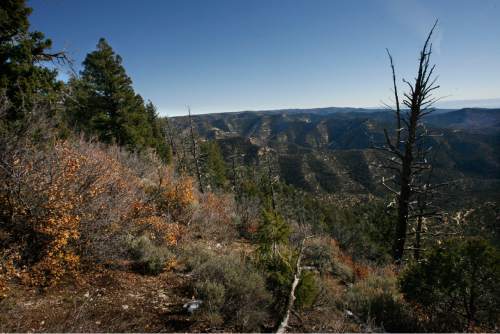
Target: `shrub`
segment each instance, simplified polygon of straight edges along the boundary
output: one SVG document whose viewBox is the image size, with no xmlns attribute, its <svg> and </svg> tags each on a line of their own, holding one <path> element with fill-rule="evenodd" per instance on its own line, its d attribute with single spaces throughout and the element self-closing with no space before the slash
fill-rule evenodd
<svg viewBox="0 0 500 334">
<path fill-rule="evenodd" d="M 421 304 L 425 309 L 431 321 L 432 330 L 457 331 L 483 329 L 494 329 L 498 324 L 498 311 L 500 307 L 500 252 L 484 240 L 477 238 L 469 238 L 464 240 L 458 239 L 449 240 L 441 245 L 432 249 L 426 256 L 424 261 L 416 263 L 408 268 L 401 277 L 400 282 L 403 293 L 408 300 Z"/>
<path fill-rule="evenodd" d="M 264 279 L 250 263 L 233 255 L 222 255 L 224 256 L 211 257 L 194 269 L 193 273 L 196 280 L 193 287 L 198 296 L 203 300 L 203 304 L 202 308 L 213 317 L 215 314 L 219 314 L 226 324 L 235 326 L 239 331 L 253 331 L 257 330 L 267 317 L 267 310 L 270 300 L 270 296 L 265 287 Z"/>
<path fill-rule="evenodd" d="M 389 332 L 412 332 L 419 331 L 419 323 L 413 315 L 409 305 L 405 304 L 401 294 L 397 288 L 397 279 L 392 275 L 379 275 L 375 274 L 367 277 L 366 279 L 356 282 L 346 294 L 346 303 L 348 308 L 365 323 L 374 323 Z"/>
<path fill-rule="evenodd" d="M 340 279 L 345 283 L 354 283 L 355 275 L 359 270 L 360 265 L 352 261 L 352 258 L 344 254 L 339 248 L 335 240 L 327 237 L 317 238 L 310 241 L 304 251 L 303 263 L 314 267 L 322 274 L 329 273 Z"/>
<path fill-rule="evenodd" d="M 205 305 L 204 307 L 210 312 L 216 313 L 221 309 L 225 301 L 225 297 L 226 289 L 224 285 L 220 283 L 208 280 L 206 281 L 202 281 L 194 283 L 194 290 L 196 294 L 200 299 L 204 301 Z"/>
<path fill-rule="evenodd" d="M 197 203 L 197 197 L 195 191 L 193 180 L 192 178 L 186 176 L 178 179 L 177 180 L 173 179 L 171 175 L 167 175 L 167 179 L 163 183 L 163 179 L 159 186 L 152 191 L 155 193 L 155 200 L 158 210 L 162 213 L 171 217 L 173 221 L 188 224 L 192 215 L 194 207 Z"/>
<path fill-rule="evenodd" d="M 294 270 L 297 254 L 290 247 L 283 245 L 278 245 L 275 250 L 276 251 L 276 255 L 259 256 L 258 261 L 259 266 L 265 273 L 266 283 L 267 289 L 273 293 L 273 311 L 277 314 L 282 314 L 287 307 L 289 295 L 294 276 Z"/>
<path fill-rule="evenodd" d="M 261 203 L 258 198 L 252 197 L 244 196 L 238 198 L 236 211 L 237 210 L 238 214 L 236 217 L 236 223 L 238 231 L 241 237 L 251 240 L 255 238 L 255 235 L 258 229 L 261 216 Z"/>
<path fill-rule="evenodd" d="M 177 245 L 185 230 L 185 226 L 177 223 L 171 223 L 164 217 L 157 216 L 154 212 L 148 213 L 148 209 L 141 203 L 135 208 L 142 213 L 143 216 L 146 211 L 145 217 L 141 217 L 133 220 L 135 224 L 134 228 L 140 231 L 148 231 L 151 239 L 157 240 L 158 242 L 167 244 L 169 246 L 173 246 Z"/>
<path fill-rule="evenodd" d="M 314 267 L 322 274 L 327 273 L 332 271 L 332 265 L 334 262 L 334 257 L 339 252 L 338 248 L 333 240 L 329 238 L 323 238 L 319 239 L 315 238 L 310 241 L 307 246 L 304 250 L 303 263 Z"/>
<path fill-rule="evenodd" d="M 193 215 L 193 224 L 191 224 L 191 231 L 196 235 L 204 239 L 216 240 L 222 242 L 237 238 L 237 234 L 235 217 L 236 213 L 235 204 L 232 196 L 225 194 L 217 194 L 210 192 L 200 195 L 199 204 L 196 211 Z"/>
<path fill-rule="evenodd" d="M 206 246 L 200 243 L 191 243 L 186 245 L 180 249 L 181 253 L 180 257 L 181 257 L 182 261 L 185 265 L 187 270 L 192 271 L 202 266 L 206 262 L 210 260 L 213 257 L 218 256 Z"/>
<path fill-rule="evenodd" d="M 313 304 L 318 296 L 319 292 L 319 286 L 315 276 L 313 272 L 307 271 L 302 271 L 301 278 L 297 287 L 296 294 L 296 299 L 295 304 L 298 308 L 303 309 L 310 308 Z"/>
<path fill-rule="evenodd" d="M 135 238 L 130 236 L 127 241 L 129 251 L 132 258 L 135 262 L 135 268 L 139 271 L 146 274 L 157 275 L 163 271 L 167 263 L 172 257 L 171 252 L 165 247 L 156 245 L 145 235 Z"/>
<path fill-rule="evenodd" d="M 138 178 L 109 154 L 98 146 L 84 142 L 54 141 L 42 146 L 21 140 L 1 157 L 10 172 L 0 171 L 0 212 L 6 223 L 0 227 L 8 238 L 2 242 L 4 252 L 11 254 L 15 251 L 17 255 L 13 264 L 15 268 L 24 268 L 23 278 L 31 284 L 45 286 L 55 283 L 68 274 L 76 275 L 81 264 L 93 264 L 113 259 L 122 253 L 121 242 L 127 228 L 126 216 L 133 202 L 142 199 Z"/>
<path fill-rule="evenodd" d="M 354 282 L 355 275 L 353 270 L 352 267 L 344 263 L 339 260 L 336 260 L 332 262 L 332 267 L 331 271 L 333 275 L 337 277 L 345 283 L 350 283 Z"/>
</svg>

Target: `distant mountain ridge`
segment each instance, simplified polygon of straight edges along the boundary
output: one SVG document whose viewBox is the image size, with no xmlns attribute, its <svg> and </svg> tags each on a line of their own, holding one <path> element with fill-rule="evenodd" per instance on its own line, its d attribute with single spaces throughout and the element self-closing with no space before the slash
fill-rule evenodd
<svg viewBox="0 0 500 334">
<path fill-rule="evenodd" d="M 380 185 L 381 171 L 375 166 L 381 158 L 381 153 L 372 147 L 384 141 L 383 128 L 394 128 L 394 116 L 392 112 L 380 109 L 336 108 L 316 108 L 312 109 L 293 109 L 196 115 L 192 116 L 197 132 L 202 138 L 217 140 L 225 156 L 230 156 L 235 149 L 244 154 L 246 164 L 258 163 L 258 152 L 267 146 L 276 151 L 276 158 L 281 178 L 286 182 L 307 191 L 329 193 L 365 193 L 382 194 L 383 190 Z M 467 108 L 456 110 L 441 110 L 426 117 L 426 124 L 437 136 L 429 139 L 428 145 L 435 148 L 435 176 L 440 180 L 460 180 L 463 194 L 472 194 L 489 198 L 499 196 L 500 176 L 500 109 Z M 176 117 L 171 120 L 182 131 L 188 128 L 188 117 Z"/>
<path fill-rule="evenodd" d="M 433 125 L 439 127 L 457 129 L 472 131 L 479 131 L 484 130 L 492 133 L 500 131 L 500 109 L 470 108 L 465 108 L 441 114 L 433 114 L 429 115 L 428 122 Z"/>
<path fill-rule="evenodd" d="M 384 112 L 390 111 L 386 108 L 378 107 L 317 107 L 313 108 L 284 108 L 274 109 L 252 110 L 242 110 L 223 112 L 217 112 L 194 114 L 193 116 L 223 115 L 233 114 L 252 113 L 260 115 L 270 114 L 293 113 L 297 113 L 318 114 L 323 115 L 335 113 L 343 113 L 356 112 L 361 113 Z M 494 110 L 499 108 L 435 108 L 433 113 L 438 114 L 445 113 L 462 109 Z M 185 117 L 185 115 L 180 116 L 174 116 L 171 118 Z"/>
</svg>

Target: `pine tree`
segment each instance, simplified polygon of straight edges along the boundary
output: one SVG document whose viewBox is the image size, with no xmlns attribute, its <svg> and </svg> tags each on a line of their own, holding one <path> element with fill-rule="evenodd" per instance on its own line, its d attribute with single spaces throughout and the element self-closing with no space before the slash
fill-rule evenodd
<svg viewBox="0 0 500 334">
<path fill-rule="evenodd" d="M 156 108 L 150 100 L 145 106 L 145 110 L 147 115 L 148 121 L 152 128 L 152 131 L 149 146 L 154 147 L 159 156 L 168 164 L 172 163 L 173 154 L 171 145 L 167 144 L 167 135 L 161 125 Z"/>
<path fill-rule="evenodd" d="M 76 125 L 81 129 L 98 135 L 100 140 L 108 143 L 114 141 L 121 145 L 136 146 L 133 134 L 128 123 L 134 118 L 132 114 L 140 105 L 139 97 L 134 93 L 131 80 L 127 75 L 121 64 L 122 60 L 120 56 L 116 54 L 102 37 L 97 44 L 97 50 L 88 54 L 83 63 L 84 68 L 81 74 L 81 80 L 73 82 L 79 102 L 79 108 L 73 118 L 81 123 Z"/>
<path fill-rule="evenodd" d="M 201 152 L 203 157 L 205 157 L 204 174 L 207 179 L 208 183 L 212 188 L 216 188 L 221 189 L 226 187 L 228 181 L 226 174 L 226 166 L 219 146 L 216 141 L 206 141 L 201 147 Z"/>
<path fill-rule="evenodd" d="M 72 78 L 69 83 L 70 91 L 73 98 L 68 100 L 69 121 L 75 129 L 91 135 L 97 135 L 100 140 L 106 143 L 116 143 L 121 146 L 125 146 L 132 150 L 140 151 L 148 147 L 154 148 L 164 160 L 168 160 L 169 151 L 166 146 L 162 130 L 159 125 L 156 109 L 151 102 L 145 103 L 141 96 L 136 94 L 132 86 L 132 81 L 122 65 L 122 58 L 116 54 L 106 40 L 101 38 L 97 45 L 97 49 L 87 55 L 83 63 L 84 68 L 80 78 Z"/>
<path fill-rule="evenodd" d="M 56 80 L 57 72 L 38 65 L 42 62 L 56 60 L 65 60 L 64 53 L 49 53 L 52 42 L 44 37 L 43 33 L 37 31 L 29 32 L 29 19 L 32 9 L 26 6 L 25 0 L 1 0 L 0 5 L 0 94 L 4 95 L 10 103 L 4 116 L 8 123 L 22 125 L 23 120 L 32 109 L 35 103 L 43 103 L 53 105 L 58 97 L 57 91 L 61 88 L 61 83 Z"/>
<path fill-rule="evenodd" d="M 287 245 L 291 232 L 290 227 L 281 215 L 272 209 L 266 210 L 265 208 L 262 212 L 262 220 L 258 230 L 257 237 L 259 245 L 259 251 L 262 257 L 272 257 L 276 256 L 277 250 L 279 245 Z"/>
</svg>

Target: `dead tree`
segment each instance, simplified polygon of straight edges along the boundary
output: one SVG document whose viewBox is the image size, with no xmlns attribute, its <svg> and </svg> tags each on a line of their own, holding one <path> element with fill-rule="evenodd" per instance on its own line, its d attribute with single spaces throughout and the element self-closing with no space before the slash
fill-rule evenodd
<svg viewBox="0 0 500 334">
<path fill-rule="evenodd" d="M 189 168 L 188 170 L 189 160 L 188 155 L 189 155 L 188 151 L 189 151 L 187 147 L 191 146 L 189 138 L 183 133 L 181 133 L 178 138 L 177 153 L 178 155 L 176 160 L 177 164 L 177 169 L 180 174 L 183 175 L 189 174 Z"/>
<path fill-rule="evenodd" d="M 271 155 L 273 151 L 270 147 L 266 147 L 265 146 L 263 154 L 267 160 L 265 161 L 266 165 L 265 167 L 267 170 L 268 185 L 271 193 L 271 198 L 272 210 L 276 210 L 277 206 L 276 195 L 274 184 L 278 179 L 279 178 L 275 173 L 273 170 L 273 166 L 272 165 L 273 163 Z"/>
<path fill-rule="evenodd" d="M 200 193 L 204 193 L 204 189 L 202 179 L 201 167 L 197 150 L 197 145 L 194 133 L 194 128 L 190 110 L 190 107 L 188 107 L 188 115 L 190 127 L 191 146 L 191 150 L 195 165 L 195 170 L 198 181 Z"/>
<path fill-rule="evenodd" d="M 442 188 L 448 185 L 448 182 L 440 183 L 433 183 L 433 167 L 431 163 L 435 160 L 434 155 L 433 147 L 426 142 L 426 138 L 441 136 L 438 134 L 431 134 L 422 123 L 417 139 L 416 151 L 415 155 L 416 157 L 415 161 L 419 162 L 422 168 L 417 170 L 415 174 L 413 187 L 414 197 L 410 202 L 409 211 L 409 222 L 414 226 L 408 236 L 414 235 L 413 246 L 409 249 L 413 251 L 414 259 L 419 261 L 423 250 L 424 250 L 423 239 L 424 235 L 431 235 L 435 234 L 431 230 L 431 222 L 436 221 L 441 221 L 445 213 L 437 203 L 438 199 L 443 196 Z"/>
<path fill-rule="evenodd" d="M 177 156 L 177 149 L 174 140 L 174 135 L 168 116 L 166 116 L 165 119 L 165 126 L 166 124 L 164 131 L 166 135 L 166 139 L 170 144 L 172 150 L 172 154 L 173 156 Z"/>
<path fill-rule="evenodd" d="M 433 75 L 435 65 L 430 65 L 430 59 L 432 52 L 431 38 L 437 24 L 437 20 L 428 35 L 420 54 L 417 74 L 412 83 L 402 80 L 408 87 L 409 91 L 403 95 L 404 97 L 401 104 L 396 81 L 396 75 L 392 56 L 388 50 L 394 88 L 396 127 L 394 135 L 390 136 L 388 131 L 384 128 L 385 144 L 380 148 L 389 154 L 382 166 L 391 172 L 392 176 L 388 179 L 383 179 L 382 184 L 396 197 L 397 217 L 393 250 L 393 258 L 396 264 L 402 261 L 405 248 L 409 218 L 411 213 L 411 204 L 416 194 L 425 186 L 418 183 L 419 175 L 430 170 L 431 166 L 425 155 L 417 155 L 417 147 L 422 140 L 428 136 L 428 132 L 422 122 L 423 118 L 433 111 L 432 106 L 438 99 L 432 96 L 433 91 L 439 88 Z M 408 109 L 401 109 L 401 105 L 405 106 Z"/>
<path fill-rule="evenodd" d="M 237 185 L 238 183 L 238 174 L 236 168 L 236 160 L 237 156 L 235 148 L 233 148 L 233 154 L 229 157 L 231 160 L 232 177 L 231 182 L 232 182 L 233 190 L 237 195 L 238 193 Z"/>
<path fill-rule="evenodd" d="M 232 154 L 228 157 L 231 161 L 231 180 L 233 191 L 238 199 L 241 198 L 240 175 L 239 170 L 242 163 L 240 160 L 241 159 L 245 156 L 245 154 L 239 153 L 237 148 L 236 145 L 233 145 L 232 150 Z"/>
</svg>

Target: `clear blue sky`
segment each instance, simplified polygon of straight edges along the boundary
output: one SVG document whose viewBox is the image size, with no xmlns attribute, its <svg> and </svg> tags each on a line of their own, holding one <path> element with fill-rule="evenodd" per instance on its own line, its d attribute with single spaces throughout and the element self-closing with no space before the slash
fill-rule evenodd
<svg viewBox="0 0 500 334">
<path fill-rule="evenodd" d="M 500 104 L 500 0 L 258 0 L 149 0 L 139 1 L 117 0 L 30 0 L 28 4 L 35 9 L 31 18 L 32 28 L 42 31 L 54 41 L 54 49 L 66 49 L 79 67 L 86 54 L 94 49 L 99 38 L 104 37 L 123 58 L 126 69 L 134 83 L 134 88 L 146 99 L 152 99 L 163 116 L 184 114 L 187 103 L 197 113 L 296 107 L 301 108 L 328 106 L 376 107 L 391 97 L 391 80 L 385 48 L 392 50 L 399 75 L 413 78 L 418 53 L 427 32 L 437 17 L 440 21 L 434 41 L 435 49 L 434 59 L 442 88 L 438 92 L 449 100 L 479 100 L 471 103 Z"/>
</svg>

